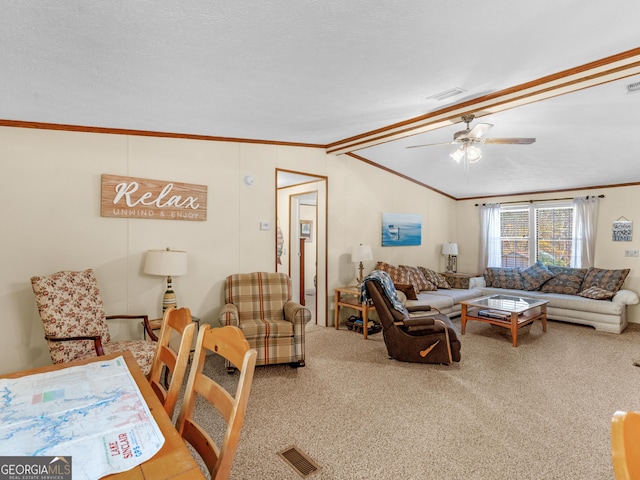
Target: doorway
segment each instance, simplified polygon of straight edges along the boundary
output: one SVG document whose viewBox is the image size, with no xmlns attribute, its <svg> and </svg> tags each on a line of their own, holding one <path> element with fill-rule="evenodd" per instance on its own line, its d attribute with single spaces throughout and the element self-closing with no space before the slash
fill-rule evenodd
<svg viewBox="0 0 640 480">
<path fill-rule="evenodd" d="M 276 271 L 286 273 L 291 277 L 293 288 L 293 299 L 306 305 L 312 312 L 314 324 L 328 326 L 327 308 L 328 304 L 327 281 L 327 177 L 301 172 L 280 169 L 276 169 L 277 192 L 276 203 Z"/>
</svg>

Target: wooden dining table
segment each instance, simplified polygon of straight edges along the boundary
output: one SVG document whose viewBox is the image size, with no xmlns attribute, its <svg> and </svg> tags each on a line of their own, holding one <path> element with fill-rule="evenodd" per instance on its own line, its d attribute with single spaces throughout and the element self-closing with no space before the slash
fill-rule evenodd
<svg viewBox="0 0 640 480">
<path fill-rule="evenodd" d="M 130 352 L 126 351 L 103 356 L 84 359 L 62 364 L 57 364 L 1 375 L 0 378 L 17 378 L 64 369 L 70 367 L 109 360 L 122 356 L 163 436 L 165 441 L 160 450 L 152 458 L 129 470 L 104 477 L 102 478 L 110 480 L 160 480 L 201 479 L 205 478 L 194 458 L 187 448 L 185 443 L 150 386 L 147 379 Z"/>
</svg>

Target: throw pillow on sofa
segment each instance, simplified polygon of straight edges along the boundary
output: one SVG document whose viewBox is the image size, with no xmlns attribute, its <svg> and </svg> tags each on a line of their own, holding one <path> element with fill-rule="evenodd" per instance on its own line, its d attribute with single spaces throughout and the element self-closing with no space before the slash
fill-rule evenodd
<svg viewBox="0 0 640 480">
<path fill-rule="evenodd" d="M 396 266 L 383 262 L 378 262 L 375 269 L 384 271 L 388 273 L 397 289 L 397 284 L 404 285 L 411 285 L 415 288 L 416 293 L 420 291 L 417 279 L 416 280 L 411 267 L 403 266 Z M 427 289 L 437 290 L 436 287 L 427 285 Z"/>
<path fill-rule="evenodd" d="M 487 267 L 483 275 L 485 279 L 486 285 L 488 287 L 523 290 L 524 287 L 519 268 L 511 268 Z"/>
<path fill-rule="evenodd" d="M 396 284 L 394 283 L 395 288 L 405 294 L 407 300 L 417 300 L 417 295 L 414 286 L 410 284 Z"/>
<path fill-rule="evenodd" d="M 416 292 L 437 290 L 437 288 L 427 280 L 421 271 L 416 267 L 404 265 L 400 265 L 399 268 L 408 271 L 410 276 L 412 280 L 412 284 L 415 286 Z"/>
<path fill-rule="evenodd" d="M 549 269 L 555 276 L 544 283 L 540 289 L 541 292 L 548 293 L 555 293 L 572 295 L 576 295 L 581 289 L 582 282 L 588 269 L 554 266 L 550 266 Z"/>
<path fill-rule="evenodd" d="M 587 271 L 581 285 L 581 291 L 585 290 L 593 286 L 596 286 L 602 289 L 610 291 L 614 293 L 621 289 L 626 278 L 630 271 L 630 269 L 609 270 L 592 267 L 590 267 Z"/>
<path fill-rule="evenodd" d="M 596 286 L 592 286 L 578 293 L 578 295 L 587 298 L 599 300 L 604 300 L 613 298 L 616 292 L 609 291 Z"/>
<path fill-rule="evenodd" d="M 538 290 L 546 282 L 556 275 L 548 269 L 545 265 L 538 261 L 533 265 L 525 269 L 520 272 L 523 282 L 525 290 L 529 291 Z"/>
<path fill-rule="evenodd" d="M 376 265 L 375 270 L 380 270 L 385 272 L 388 273 L 394 283 L 396 283 L 395 280 L 398 276 L 398 274 L 397 267 L 388 263 L 379 261 Z"/>
<path fill-rule="evenodd" d="M 451 288 L 449 284 L 444 276 L 432 270 L 425 267 L 421 266 L 417 267 L 424 276 L 428 282 L 432 283 L 438 288 L 445 289 L 449 289 Z"/>
</svg>

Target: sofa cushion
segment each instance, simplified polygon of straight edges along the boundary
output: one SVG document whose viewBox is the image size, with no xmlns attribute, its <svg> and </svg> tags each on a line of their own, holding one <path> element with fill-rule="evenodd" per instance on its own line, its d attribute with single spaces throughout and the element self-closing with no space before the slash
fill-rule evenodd
<svg viewBox="0 0 640 480">
<path fill-rule="evenodd" d="M 595 314 L 602 314 L 619 316 L 624 312 L 625 304 L 616 302 L 599 300 L 582 297 L 576 294 L 572 295 L 552 293 L 543 293 L 539 291 L 535 291 L 527 292 L 515 290 L 507 290 L 495 288 L 482 288 L 481 290 L 483 295 L 501 294 L 526 297 L 549 301 L 548 309 L 559 310 L 570 310 L 583 313 L 587 312 Z M 548 318 L 555 318 L 549 312 L 548 313 Z"/>
<path fill-rule="evenodd" d="M 396 266 L 383 262 L 378 262 L 375 269 L 383 271 L 388 273 L 396 288 L 398 284 L 403 285 L 412 285 L 417 293 L 422 290 L 436 290 L 436 287 L 425 280 L 423 280 L 424 284 L 421 284 L 420 279 L 416 277 L 413 271 L 415 267 L 405 266 L 407 265 Z"/>
<path fill-rule="evenodd" d="M 376 265 L 375 269 L 387 272 L 392 279 L 393 280 L 394 275 L 397 275 L 397 267 L 388 263 L 379 261 Z"/>
<path fill-rule="evenodd" d="M 425 290 L 433 290 L 438 289 L 432 283 L 427 280 L 423 274 L 417 267 L 404 265 L 401 265 L 398 267 L 404 271 L 409 271 L 409 275 L 412 280 L 412 283 L 418 293 L 419 292 Z"/>
<path fill-rule="evenodd" d="M 600 300 L 604 300 L 613 298 L 616 292 L 609 291 L 596 286 L 593 286 L 579 292 L 578 295 L 587 298 L 595 299 Z"/>
<path fill-rule="evenodd" d="M 385 262 L 378 262 L 375 268 L 376 270 L 380 270 L 388 273 L 390 277 L 394 284 L 412 284 L 407 272 L 400 272 L 397 266 L 389 264 Z"/>
<path fill-rule="evenodd" d="M 455 304 L 454 300 L 450 297 L 438 294 L 438 291 L 431 292 L 422 292 L 417 295 L 417 300 L 407 300 L 405 307 L 419 306 L 423 306 L 427 305 L 433 308 L 436 308 L 440 310 L 450 309 Z"/>
<path fill-rule="evenodd" d="M 582 282 L 587 271 L 587 269 L 555 266 L 550 266 L 549 269 L 555 276 L 543 284 L 539 291 L 546 293 L 555 293 L 572 295 L 576 295 L 581 289 Z"/>
<path fill-rule="evenodd" d="M 444 276 L 432 270 L 425 267 L 419 266 L 418 268 L 424 276 L 426 280 L 433 284 L 438 288 L 445 289 L 449 289 L 451 288 Z"/>
<path fill-rule="evenodd" d="M 581 291 L 585 290 L 593 286 L 596 286 L 602 289 L 616 293 L 621 288 L 626 278 L 629 273 L 630 269 L 609 270 L 591 267 L 587 271 L 581 285 Z"/>
<path fill-rule="evenodd" d="M 417 293 L 413 285 L 409 284 L 396 284 L 394 283 L 395 288 L 405 294 L 407 300 L 417 300 Z"/>
<path fill-rule="evenodd" d="M 544 283 L 556 275 L 540 262 L 536 262 L 535 264 L 520 272 L 522 278 L 524 289 L 528 291 L 539 290 Z"/>
<path fill-rule="evenodd" d="M 484 275 L 487 287 L 503 288 L 523 290 L 524 287 L 519 268 L 511 268 L 487 267 L 484 273 Z"/>
</svg>

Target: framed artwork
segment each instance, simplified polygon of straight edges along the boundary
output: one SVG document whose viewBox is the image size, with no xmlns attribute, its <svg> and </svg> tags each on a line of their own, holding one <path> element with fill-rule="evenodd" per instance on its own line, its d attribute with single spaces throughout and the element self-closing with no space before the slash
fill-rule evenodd
<svg viewBox="0 0 640 480">
<path fill-rule="evenodd" d="M 613 222 L 612 235 L 612 241 L 632 241 L 632 233 L 633 231 L 632 222 L 624 217 L 620 217 L 619 219 Z"/>
<path fill-rule="evenodd" d="M 382 246 L 412 246 L 421 245 L 421 215 L 417 214 L 395 213 L 382 213 Z"/>
<path fill-rule="evenodd" d="M 313 222 L 310 220 L 300 220 L 300 238 L 304 238 L 307 241 L 312 241 L 312 226 Z"/>
</svg>

